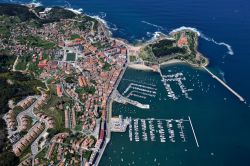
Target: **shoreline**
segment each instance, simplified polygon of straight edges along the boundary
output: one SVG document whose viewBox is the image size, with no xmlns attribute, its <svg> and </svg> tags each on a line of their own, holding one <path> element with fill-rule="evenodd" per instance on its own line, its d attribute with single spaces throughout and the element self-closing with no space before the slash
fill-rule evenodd
<svg viewBox="0 0 250 166">
<path fill-rule="evenodd" d="M 149 71 L 153 71 L 153 68 L 150 67 L 143 64 L 128 64 L 128 68 L 134 69 L 137 70 Z"/>
<path fill-rule="evenodd" d="M 179 60 L 177 59 L 173 59 L 169 60 L 165 62 L 158 64 L 161 66 L 165 66 L 179 63 L 186 63 L 190 64 L 188 62 Z"/>
<path fill-rule="evenodd" d="M 127 49 L 128 50 L 126 59 L 128 60 L 128 56 L 142 52 L 141 51 L 141 49 L 147 45 L 166 38 L 171 37 L 171 35 L 170 33 L 163 37 L 159 37 L 153 38 L 144 42 L 137 44 L 133 44 L 129 43 L 126 39 L 118 38 L 113 37 L 113 35 L 106 21 L 101 18 L 97 16 L 90 16 L 86 14 L 82 13 L 76 13 L 76 14 L 89 16 L 97 21 L 98 21 L 100 27 L 105 34 L 108 39 L 114 40 L 123 44 Z M 125 62 L 125 63 L 128 67 L 136 70 L 151 71 L 157 71 L 152 67 L 148 66 L 143 63 L 141 64 L 137 64 Z M 163 65 L 167 65 L 179 63 L 187 63 L 192 66 L 196 65 L 189 63 L 189 62 L 176 59 L 172 59 L 165 62 L 158 64 L 157 63 L 158 69 L 159 71 L 162 64 Z M 101 159 L 104 151 L 105 151 L 106 147 L 108 144 L 110 139 L 111 139 L 110 129 L 111 128 L 107 127 L 107 130 L 108 136 L 106 136 L 107 142 L 105 140 L 105 145 L 102 149 L 101 147 L 101 152 L 98 159 L 99 159 L 98 163 Z M 112 116 L 112 108 L 106 110 L 108 114 Z M 117 89 L 117 86 L 119 85 L 119 81 L 117 85 L 111 88 Z M 64 8 L 69 11 L 74 12 L 68 8 Z M 125 67 L 122 72 L 125 73 L 126 69 Z M 107 100 L 108 101 L 112 98 L 108 97 Z M 107 120 L 108 122 L 110 121 L 109 116 Z M 121 79 L 123 76 L 122 74 Z M 109 135 L 110 137 L 110 138 L 108 137 Z"/>
</svg>

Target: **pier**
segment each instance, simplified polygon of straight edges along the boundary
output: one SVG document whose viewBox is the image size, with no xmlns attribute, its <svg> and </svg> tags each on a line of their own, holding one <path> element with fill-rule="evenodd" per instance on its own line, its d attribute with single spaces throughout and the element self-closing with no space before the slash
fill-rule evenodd
<svg viewBox="0 0 250 166">
<path fill-rule="evenodd" d="M 193 133 L 196 143 L 196 144 L 199 149 L 199 144 L 194 130 L 191 119 L 188 115 L 188 117 L 192 131 L 193 131 Z"/>
<path fill-rule="evenodd" d="M 135 101 L 121 95 L 118 91 L 119 90 L 114 90 L 111 97 L 113 100 L 119 103 L 125 104 L 128 103 L 135 106 L 139 108 L 145 109 L 149 109 L 151 107 L 147 104 L 144 104 L 140 103 L 137 101 Z"/>
<path fill-rule="evenodd" d="M 210 71 L 210 70 L 205 67 L 203 67 L 212 77 L 218 81 L 232 93 L 237 97 L 238 97 L 240 101 L 244 102 L 244 98 L 241 96 L 235 91 L 231 88 L 224 82 Z"/>
</svg>

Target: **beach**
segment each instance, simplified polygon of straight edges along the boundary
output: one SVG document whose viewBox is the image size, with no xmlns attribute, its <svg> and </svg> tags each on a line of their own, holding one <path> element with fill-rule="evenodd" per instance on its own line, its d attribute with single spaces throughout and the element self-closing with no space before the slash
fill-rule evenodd
<svg viewBox="0 0 250 166">
<path fill-rule="evenodd" d="M 128 67 L 133 69 L 140 70 L 149 71 L 153 71 L 153 68 L 150 67 L 143 64 L 129 64 Z"/>
</svg>

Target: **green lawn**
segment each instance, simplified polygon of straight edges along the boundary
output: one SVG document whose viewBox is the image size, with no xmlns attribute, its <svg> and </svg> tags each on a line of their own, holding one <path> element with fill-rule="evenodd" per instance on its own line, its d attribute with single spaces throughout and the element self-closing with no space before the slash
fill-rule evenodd
<svg viewBox="0 0 250 166">
<path fill-rule="evenodd" d="M 76 57 L 76 54 L 74 53 L 68 53 L 67 56 L 66 61 L 75 61 Z"/>
<path fill-rule="evenodd" d="M 105 71 L 110 71 L 111 65 L 108 63 L 106 61 L 102 69 Z"/>
<path fill-rule="evenodd" d="M 136 60 L 136 56 L 132 55 L 130 55 L 129 58 L 130 62 L 135 62 Z"/>
<path fill-rule="evenodd" d="M 72 34 L 70 38 L 72 40 L 79 38 L 80 38 L 80 35 L 76 34 Z"/>
</svg>

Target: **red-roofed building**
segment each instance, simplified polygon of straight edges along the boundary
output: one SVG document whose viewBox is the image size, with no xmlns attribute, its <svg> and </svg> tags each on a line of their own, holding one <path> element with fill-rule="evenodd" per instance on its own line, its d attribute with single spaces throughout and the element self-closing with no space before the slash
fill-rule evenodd
<svg viewBox="0 0 250 166">
<path fill-rule="evenodd" d="M 43 61 L 39 61 L 38 67 L 41 68 L 43 68 L 47 66 L 48 64 L 47 65 L 47 60 L 41 60 Z"/>
<path fill-rule="evenodd" d="M 185 36 L 183 33 L 177 43 L 178 47 L 183 47 L 184 45 L 188 45 L 188 41 L 186 36 Z"/>
<path fill-rule="evenodd" d="M 39 57 L 40 62 L 43 58 L 43 52 L 40 52 Z"/>
<path fill-rule="evenodd" d="M 127 50 L 124 46 L 124 48 L 121 48 L 121 53 L 122 55 L 126 55 L 127 54 Z"/>
<path fill-rule="evenodd" d="M 99 140 L 100 139 L 104 139 L 105 134 L 104 129 L 101 129 L 100 134 Z"/>
<path fill-rule="evenodd" d="M 58 97 L 62 97 L 62 87 L 59 85 L 57 85 L 57 93 Z"/>
<path fill-rule="evenodd" d="M 79 81 L 79 85 L 82 87 L 86 87 L 87 85 L 86 79 L 82 76 L 79 76 L 78 81 Z"/>
</svg>

